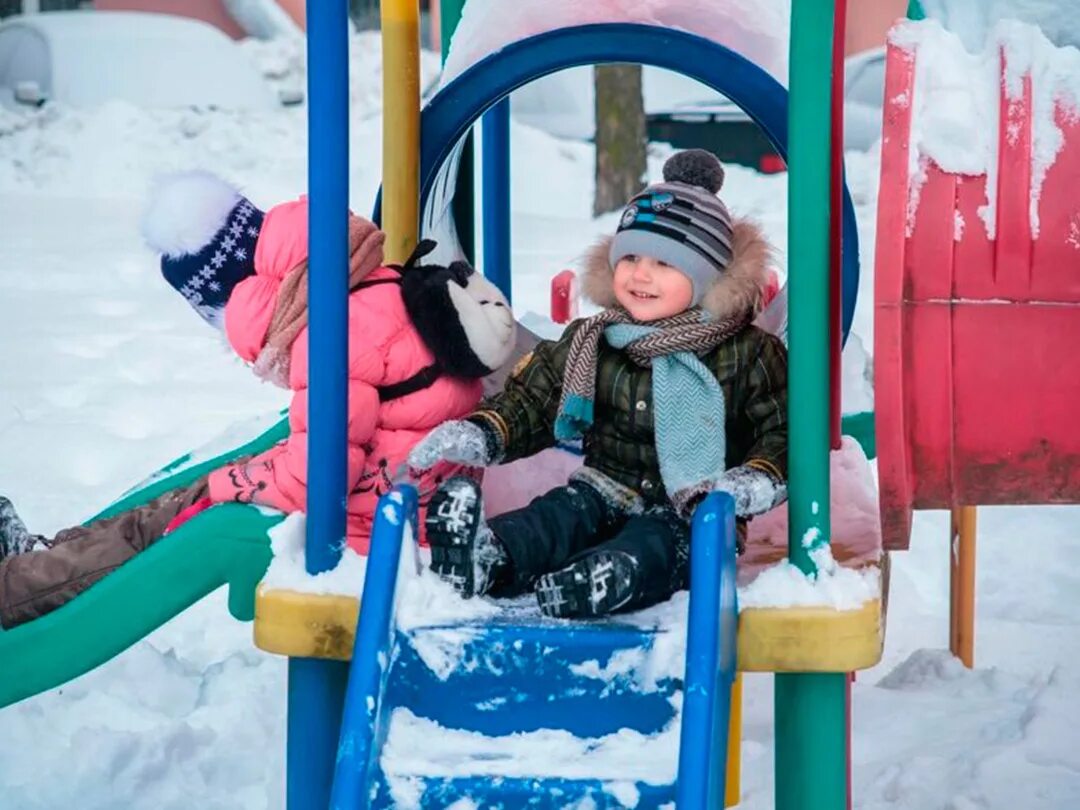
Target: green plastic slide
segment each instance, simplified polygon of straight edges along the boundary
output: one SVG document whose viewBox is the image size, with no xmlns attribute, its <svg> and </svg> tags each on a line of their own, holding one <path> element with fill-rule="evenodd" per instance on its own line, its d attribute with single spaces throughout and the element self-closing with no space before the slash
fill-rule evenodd
<svg viewBox="0 0 1080 810">
<path fill-rule="evenodd" d="M 853 437 L 862 447 L 868 459 L 875 459 L 876 452 L 875 415 L 873 411 L 865 411 L 842 416 L 841 434 Z"/>
<path fill-rule="evenodd" d="M 0 634 L 0 708 L 69 681 L 111 659 L 220 586 L 229 585 L 228 609 L 236 619 L 249 622 L 254 616 L 254 593 L 271 560 L 268 531 L 284 517 L 252 506 L 226 504 L 206 510 L 51 614 Z M 142 504 L 169 490 L 189 484 L 210 471 L 234 459 L 261 452 L 288 436 L 287 420 L 282 420 L 249 443 L 200 464 L 188 466 L 190 455 L 172 462 L 147 484 L 129 493 L 95 517 L 105 517 Z"/>
<path fill-rule="evenodd" d="M 74 679 L 114 657 L 218 587 L 229 585 L 229 611 L 237 620 L 250 621 L 254 614 L 254 591 L 272 559 L 267 531 L 283 518 L 255 507 L 226 504 L 202 512 L 61 608 L 40 619 L 8 631 L 0 631 L 0 708 Z M 169 490 L 190 484 L 199 477 L 232 460 L 264 451 L 288 436 L 286 418 L 246 444 L 196 465 L 188 454 L 167 465 L 147 483 L 128 493 L 94 517 L 106 517 L 143 504 Z M 873 412 L 844 417 L 844 434 L 856 436 L 871 458 L 874 453 Z"/>
</svg>

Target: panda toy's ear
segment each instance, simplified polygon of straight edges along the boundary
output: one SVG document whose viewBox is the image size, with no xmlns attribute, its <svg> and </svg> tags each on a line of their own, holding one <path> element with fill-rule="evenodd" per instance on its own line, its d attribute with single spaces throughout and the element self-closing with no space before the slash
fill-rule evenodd
<svg viewBox="0 0 1080 810">
<path fill-rule="evenodd" d="M 403 276 L 412 272 L 420 269 L 420 260 L 434 251 L 437 246 L 437 241 L 429 239 L 420 240 L 406 261 L 400 268 Z"/>
<path fill-rule="evenodd" d="M 419 260 L 434 249 L 436 243 L 425 239 L 402 268 L 402 292 L 405 306 L 416 329 L 445 372 L 453 376 L 476 378 L 486 376 L 499 368 L 507 361 L 515 346 L 516 324 L 506 299 L 499 290 L 465 262 L 457 261 L 448 266 L 419 264 Z"/>
</svg>

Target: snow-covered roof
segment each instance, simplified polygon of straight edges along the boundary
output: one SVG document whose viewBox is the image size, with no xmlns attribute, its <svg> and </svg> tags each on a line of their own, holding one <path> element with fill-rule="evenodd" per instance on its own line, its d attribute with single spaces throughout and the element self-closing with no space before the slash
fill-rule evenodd
<svg viewBox="0 0 1080 810">
<path fill-rule="evenodd" d="M 444 81 L 448 81 L 488 55 L 515 41 L 548 31 L 585 24 L 630 22 L 655 25 L 688 31 L 723 44 L 754 62 L 786 84 L 788 36 L 790 21 L 790 0 L 637 0 L 631 4 L 623 0 L 515 0 L 514 4 L 501 0 L 468 0 L 452 41 L 445 68 Z"/>
</svg>

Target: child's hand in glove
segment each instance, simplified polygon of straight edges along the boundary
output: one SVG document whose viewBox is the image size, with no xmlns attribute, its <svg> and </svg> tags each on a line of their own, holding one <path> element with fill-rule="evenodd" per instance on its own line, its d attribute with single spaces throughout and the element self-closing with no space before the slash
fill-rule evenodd
<svg viewBox="0 0 1080 810">
<path fill-rule="evenodd" d="M 414 446 L 408 457 L 408 466 L 417 471 L 426 471 L 441 461 L 463 464 L 467 466 L 482 467 L 491 463 L 487 439 L 484 429 L 473 423 L 468 421 L 453 420 L 444 423 L 434 429 Z"/>
<path fill-rule="evenodd" d="M 717 480 L 714 486 L 715 491 L 726 492 L 732 496 L 735 502 L 735 509 L 737 517 L 750 517 L 766 512 L 784 501 L 787 496 L 786 484 L 763 470 L 753 466 L 743 465 L 725 471 Z"/>
</svg>

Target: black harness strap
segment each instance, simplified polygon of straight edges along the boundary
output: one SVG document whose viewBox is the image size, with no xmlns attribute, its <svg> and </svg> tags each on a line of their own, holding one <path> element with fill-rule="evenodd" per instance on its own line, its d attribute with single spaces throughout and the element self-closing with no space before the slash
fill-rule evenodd
<svg viewBox="0 0 1080 810">
<path fill-rule="evenodd" d="M 357 290 L 375 286 L 382 284 L 401 284 L 402 280 L 400 276 L 395 278 L 379 279 L 363 281 L 359 282 L 351 288 L 350 292 Z"/>
<path fill-rule="evenodd" d="M 385 402 L 404 397 L 411 394 L 429 387 L 442 375 L 442 370 L 437 361 L 401 382 L 376 387 L 380 402 Z M 402 284 L 401 276 L 395 278 L 361 281 L 352 288 L 353 291 L 382 284 Z"/>
<path fill-rule="evenodd" d="M 436 361 L 403 381 L 396 383 L 377 387 L 380 402 L 385 402 L 406 396 L 431 386 L 442 374 L 442 369 Z"/>
</svg>

